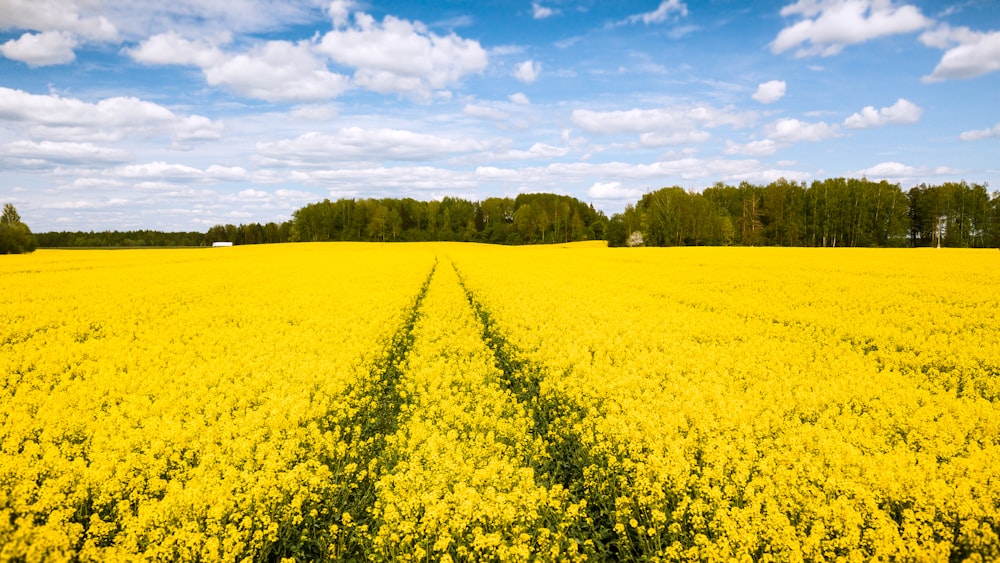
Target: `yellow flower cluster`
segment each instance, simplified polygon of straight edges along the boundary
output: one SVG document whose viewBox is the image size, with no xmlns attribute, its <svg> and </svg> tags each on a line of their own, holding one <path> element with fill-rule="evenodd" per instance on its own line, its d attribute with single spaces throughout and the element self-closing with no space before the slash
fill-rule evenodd
<svg viewBox="0 0 1000 563">
<path fill-rule="evenodd" d="M 1000 557 L 1000 406 L 997 393 L 1000 370 L 1000 269 L 995 251 L 710 248 L 622 249 L 567 247 L 452 252 L 469 287 L 524 358 L 542 369 L 541 402 L 572 405 L 572 409 L 552 409 L 552 436 L 565 442 L 564 458 L 579 466 L 573 485 L 612 529 L 611 551 L 618 557 L 655 560 L 748 561 L 991 560 Z"/>
<path fill-rule="evenodd" d="M 378 498 L 374 506 L 379 526 L 372 545 L 379 559 L 416 561 L 451 557 L 458 560 L 524 561 L 534 554 L 544 554 L 547 558 L 571 560 L 578 551 L 577 541 L 567 535 L 578 512 L 560 486 L 546 487 L 531 465 L 544 455 L 538 436 L 533 436 L 527 409 L 507 390 L 492 353 L 482 339 L 482 330 L 450 264 L 441 264 L 430 283 L 413 331 L 413 347 L 409 352 L 399 380 L 403 419 L 396 434 L 389 439 L 387 470 L 377 484 Z"/>
<path fill-rule="evenodd" d="M 0 261 L 0 561 L 555 560 L 744 561 L 997 560 L 1000 556 L 1000 267 L 995 251 L 731 248 L 608 249 L 596 243 L 517 248 L 448 243 L 392 245 L 332 243 L 189 250 L 41 251 Z"/>
<path fill-rule="evenodd" d="M 383 353 L 385 333 L 400 323 L 435 260 L 430 250 L 361 245 L 294 245 L 196 250 L 105 251 L 46 251 L 0 263 L 0 545 L 0 561 L 110 561 L 119 559 L 231 561 L 281 555 L 289 544 L 304 552 L 325 552 L 326 545 L 308 545 L 320 535 L 310 532 L 358 480 L 346 439 L 353 416 L 346 389 Z"/>
</svg>

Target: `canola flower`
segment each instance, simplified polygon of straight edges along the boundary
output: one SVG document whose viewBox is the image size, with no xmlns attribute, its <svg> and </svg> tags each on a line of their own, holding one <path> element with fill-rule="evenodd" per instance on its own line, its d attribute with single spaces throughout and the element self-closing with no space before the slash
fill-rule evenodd
<svg viewBox="0 0 1000 563">
<path fill-rule="evenodd" d="M 570 414 L 557 414 L 551 422 L 567 440 L 566 458 L 577 466 L 575 489 L 613 528 L 610 544 L 616 557 L 656 560 L 752 561 L 993 560 L 1000 556 L 1000 470 L 997 465 L 1000 418 L 995 395 L 1000 338 L 997 258 L 986 252 L 881 251 L 844 249 L 647 249 L 610 252 L 604 249 L 567 248 L 455 252 L 455 262 L 508 339 L 545 372 L 541 396 L 577 406 Z"/>
<path fill-rule="evenodd" d="M 338 243 L 244 247 L 220 250 L 42 251 L 0 263 L 0 561 L 526 560 L 771 561 L 988 561 L 1000 558 L 1000 383 L 1000 265 L 994 251 L 715 248 L 609 249 L 597 243 L 517 248 L 448 243 L 389 245 Z"/>
<path fill-rule="evenodd" d="M 0 268 L 3 287 L 0 332 L 0 560 L 48 561 L 175 560 L 232 561 L 282 555 L 290 545 L 300 554 L 324 553 L 331 539 L 315 530 L 334 520 L 338 499 L 349 498 L 358 478 L 349 443 L 354 417 L 345 392 L 383 352 L 385 332 L 398 325 L 433 263 L 433 254 L 418 249 L 403 253 L 372 245 L 341 245 L 335 248 L 319 246 L 118 252 L 39 252 L 39 260 L 4 261 Z"/>
</svg>

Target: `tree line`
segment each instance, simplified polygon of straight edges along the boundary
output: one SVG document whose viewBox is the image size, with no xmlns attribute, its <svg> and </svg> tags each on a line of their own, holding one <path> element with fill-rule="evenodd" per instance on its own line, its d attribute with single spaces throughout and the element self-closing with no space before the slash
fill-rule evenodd
<svg viewBox="0 0 1000 563">
<path fill-rule="evenodd" d="M 940 185 L 921 184 L 905 191 L 897 183 L 848 178 L 831 178 L 807 183 L 781 179 L 762 186 L 745 182 L 735 186 L 718 183 L 698 193 L 674 186 L 650 192 L 609 218 L 591 205 L 570 196 L 544 193 L 522 194 L 514 198 L 494 197 L 478 201 L 447 197 L 437 201 L 420 201 L 410 198 L 327 199 L 298 208 L 289 221 L 212 226 L 206 233 L 152 231 L 50 232 L 33 235 L 10 204 L 5 206 L 0 231 L 0 253 L 29 251 L 28 247 L 80 247 L 205 246 L 224 241 L 238 245 L 322 241 L 459 241 L 518 245 L 606 239 L 610 246 L 744 245 L 901 247 L 905 246 L 1000 247 L 1000 193 L 989 193 L 985 184 L 947 182 Z"/>
<path fill-rule="evenodd" d="M 608 218 L 588 204 L 569 196 L 543 193 L 519 195 L 515 198 L 487 198 L 483 202 L 447 197 L 439 201 L 419 201 L 411 198 L 395 199 L 350 199 L 326 200 L 305 206 L 294 213 L 290 233 L 291 241 L 452 241 L 517 244 L 559 243 L 603 238 Z"/>
<path fill-rule="evenodd" d="M 165 232 L 152 230 L 120 231 L 111 231 L 89 232 L 77 231 L 45 232 L 36 234 L 39 247 L 46 248 L 98 248 L 161 247 L 177 247 L 200 246 L 205 245 L 205 233 L 197 232 Z"/>
<path fill-rule="evenodd" d="M 1000 246 L 1000 194 L 989 194 L 985 185 L 951 182 L 933 186 L 922 184 L 905 191 L 897 184 L 859 179 L 832 178 L 807 184 L 778 180 L 766 185 L 754 185 L 747 182 L 734 186 L 719 183 L 698 193 L 674 187 L 647 193 L 635 205 L 628 205 L 623 213 L 612 215 L 607 228 L 609 246 L 736 245 L 890 247 L 914 246 L 985 247 Z"/>
</svg>

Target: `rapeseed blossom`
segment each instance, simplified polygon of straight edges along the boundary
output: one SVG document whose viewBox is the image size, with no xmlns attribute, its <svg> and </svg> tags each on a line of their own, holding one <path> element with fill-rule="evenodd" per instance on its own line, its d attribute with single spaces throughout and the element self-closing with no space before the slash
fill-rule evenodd
<svg viewBox="0 0 1000 563">
<path fill-rule="evenodd" d="M 448 243 L 392 245 L 338 243 L 241 247 L 221 250 L 45 251 L 0 261 L 0 561 L 498 560 L 805 561 L 934 560 L 985 561 L 1000 559 L 1000 378 L 1000 273 L 994 251 L 716 248 L 608 249 L 597 243 L 515 248 Z"/>
</svg>

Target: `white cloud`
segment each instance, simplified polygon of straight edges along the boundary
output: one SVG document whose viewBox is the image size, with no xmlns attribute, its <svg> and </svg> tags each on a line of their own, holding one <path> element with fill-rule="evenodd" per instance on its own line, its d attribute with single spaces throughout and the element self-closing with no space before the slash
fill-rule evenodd
<svg viewBox="0 0 1000 563">
<path fill-rule="evenodd" d="M 332 104 L 308 104 L 295 107 L 288 113 L 292 118 L 300 120 L 313 122 L 330 120 L 336 117 L 339 113 L 338 108 Z"/>
<path fill-rule="evenodd" d="M 706 131 L 694 129 L 695 130 L 684 131 L 669 133 L 645 132 L 640 135 L 640 144 L 644 147 L 657 147 L 707 142 L 711 137 L 711 134 Z"/>
<path fill-rule="evenodd" d="M 543 6 L 537 2 L 532 2 L 532 13 L 534 19 L 544 19 L 552 16 L 558 13 L 558 11 L 552 8 Z"/>
<path fill-rule="evenodd" d="M 339 197 L 346 195 L 369 195 L 390 194 L 394 197 L 400 197 L 411 194 L 434 192 L 444 195 L 459 190 L 474 190 L 477 184 L 473 175 L 467 172 L 457 171 L 431 166 L 400 166 L 390 167 L 379 166 L 375 167 L 313 170 L 307 171 L 295 171 L 290 174 L 290 179 L 310 184 L 317 184 L 331 187 L 330 196 Z"/>
<path fill-rule="evenodd" d="M 417 133 L 405 130 L 387 129 L 366 129 L 353 127 L 343 129 L 332 135 L 315 132 L 306 133 L 296 138 L 256 144 L 261 163 L 273 165 L 308 166 L 324 166 L 331 162 L 426 161 L 484 149 L 486 143 L 470 138 L 460 139 Z"/>
<path fill-rule="evenodd" d="M 381 24 L 368 14 L 357 12 L 353 14 L 354 26 L 337 28 L 325 34 L 315 49 L 337 63 L 355 68 L 354 81 L 357 85 L 381 93 L 400 93 L 426 99 L 431 91 L 445 88 L 457 83 L 467 76 L 484 71 L 488 62 L 487 54 L 477 41 L 461 38 L 453 33 L 446 36 L 440 36 L 427 30 L 423 24 L 400 19 L 387 14 Z"/>
<path fill-rule="evenodd" d="M 226 53 L 213 44 L 205 41 L 189 41 L 172 32 L 153 36 L 127 52 L 134 60 L 149 64 L 173 64 L 197 66 L 203 70 L 207 83 L 214 86 L 223 86 L 243 96 L 271 101 L 312 101 L 335 98 L 350 85 L 347 77 L 330 71 L 322 59 L 316 55 L 310 42 L 269 41 L 252 48 L 248 52 L 236 54 Z"/>
<path fill-rule="evenodd" d="M 193 167 L 181 164 L 171 164 L 161 161 L 129 165 L 116 168 L 110 172 L 112 176 L 120 178 L 138 179 L 149 179 L 156 180 L 168 178 L 171 179 L 197 179 L 203 177 L 203 171 Z"/>
<path fill-rule="evenodd" d="M 126 151 L 98 146 L 91 143 L 84 143 L 45 141 L 38 142 L 26 140 L 20 140 L 0 146 L 0 157 L 35 160 L 53 163 L 74 163 L 83 164 L 95 162 L 120 162 L 128 159 L 129 155 Z"/>
<path fill-rule="evenodd" d="M 431 99 L 432 92 L 451 86 L 471 74 L 482 72 L 489 58 L 478 42 L 461 38 L 454 34 L 442 36 L 429 32 L 423 24 L 386 16 L 381 23 L 363 12 L 351 12 L 353 2 L 336 1 L 327 10 L 335 27 L 320 38 L 295 42 L 277 40 L 260 43 L 243 52 L 227 52 L 219 47 L 231 41 L 226 33 L 213 40 L 189 40 L 172 31 L 152 36 L 135 48 L 126 51 L 134 60 L 150 64 L 173 64 L 197 66 L 203 70 L 208 85 L 225 87 L 239 95 L 270 101 L 319 101 L 337 97 L 352 85 L 378 92 L 409 95 L 422 100 Z M 330 70 L 327 61 L 353 68 L 353 78 Z"/>
<path fill-rule="evenodd" d="M 640 23 L 647 24 L 662 23 L 668 20 L 670 15 L 676 13 L 682 16 L 687 16 L 688 12 L 686 4 L 681 0 L 663 0 L 655 11 L 632 15 L 619 23 L 624 24 L 635 24 Z"/>
<path fill-rule="evenodd" d="M 21 29 L 39 31 L 59 31 L 94 40 L 112 40 L 117 38 L 118 34 L 117 28 L 104 16 L 91 17 L 81 16 L 81 8 L 76 0 L 0 0 L 0 29 Z M 94 3 L 84 1 L 85 6 L 92 9 Z"/>
<path fill-rule="evenodd" d="M 518 92 L 510 95 L 508 98 L 512 103 L 520 105 L 532 105 L 529 99 L 524 93 Z"/>
<path fill-rule="evenodd" d="M 237 195 L 239 199 L 252 200 L 267 200 L 271 199 L 272 195 L 270 192 L 250 188 L 239 191 Z"/>
<path fill-rule="evenodd" d="M 743 127 L 755 119 L 756 115 L 751 113 L 739 113 L 727 108 L 721 109 L 705 105 L 697 106 L 664 108 L 660 109 L 637 109 L 602 112 L 587 110 L 573 110 L 571 117 L 573 123 L 585 131 L 600 134 L 613 134 L 630 132 L 641 133 L 670 131 L 675 132 L 689 132 L 701 126 L 714 127 L 725 125 Z"/>
<path fill-rule="evenodd" d="M 328 8 L 327 12 L 334 26 L 339 28 L 347 25 L 351 13 L 355 7 L 355 3 L 351 0 L 332 0 Z"/>
<path fill-rule="evenodd" d="M 839 133 L 836 125 L 830 125 L 825 122 L 810 123 L 791 118 L 783 118 L 770 125 L 768 129 L 768 138 L 783 143 L 808 142 L 816 142 L 826 139 L 836 137 Z"/>
<path fill-rule="evenodd" d="M 960 134 L 960 139 L 964 141 L 975 141 L 993 137 L 1000 138 L 1000 123 L 998 123 L 991 128 L 966 131 Z"/>
<path fill-rule="evenodd" d="M 643 194 L 642 190 L 631 188 L 626 188 L 619 182 L 611 181 L 613 182 L 596 182 L 588 189 L 587 194 L 590 198 L 606 200 L 630 200 L 639 198 Z"/>
<path fill-rule="evenodd" d="M 701 159 L 690 156 L 645 164 L 620 162 L 595 163 L 581 162 L 552 163 L 545 166 L 518 168 L 481 167 L 476 169 L 476 177 L 485 181 L 500 182 L 531 187 L 535 189 L 563 190 L 568 183 L 584 182 L 592 184 L 596 182 L 629 184 L 644 183 L 667 185 L 677 183 L 695 184 L 707 180 L 768 182 L 781 177 L 797 181 L 809 179 L 810 174 L 796 170 L 768 168 L 758 161 L 751 159 L 735 160 L 719 158 Z"/>
<path fill-rule="evenodd" d="M 565 156 L 570 150 L 564 147 L 559 147 L 542 143 L 534 143 L 527 152 L 534 158 L 556 158 Z"/>
<path fill-rule="evenodd" d="M 844 123 L 846 127 L 859 129 L 876 127 L 880 127 L 889 124 L 910 124 L 918 122 L 923 111 L 920 107 L 900 97 L 894 105 L 877 110 L 872 106 L 868 106 L 845 119 Z"/>
<path fill-rule="evenodd" d="M 109 41 L 118 38 L 118 29 L 105 16 L 91 17 L 82 17 L 76 0 L 0 0 L 0 29 L 18 29 L 34 31 L 39 33 L 24 32 L 19 38 L 8 40 L 0 46 L 0 54 L 7 58 L 20 61 L 34 67 L 72 63 L 76 58 L 74 50 L 83 41 Z M 85 7 L 92 8 L 89 2 Z"/>
<path fill-rule="evenodd" d="M 760 156 L 767 156 L 775 153 L 779 147 L 777 143 L 771 139 L 758 140 L 752 141 L 745 144 L 737 144 L 727 140 L 727 145 L 726 154 L 735 155 Z"/>
<path fill-rule="evenodd" d="M 348 87 L 348 81 L 345 76 L 329 71 L 324 63 L 313 54 L 311 45 L 307 42 L 270 41 L 246 53 L 232 56 L 220 64 L 204 68 L 206 80 L 210 85 L 222 85 L 248 97 L 272 101 L 302 101 L 330 99 L 336 97 Z"/>
<path fill-rule="evenodd" d="M 948 49 L 957 45 L 973 43 L 979 40 L 984 34 L 972 30 L 967 27 L 952 27 L 947 24 L 939 24 L 938 26 L 921 34 L 920 40 L 925 46 L 941 49 Z"/>
<path fill-rule="evenodd" d="M 925 45 L 946 50 L 940 61 L 931 74 L 924 77 L 924 81 L 933 82 L 951 79 L 967 79 L 1000 70 L 1000 31 L 985 33 L 973 31 L 965 27 L 953 28 L 944 24 L 921 35 L 921 40 Z"/>
<path fill-rule="evenodd" d="M 772 52 L 778 54 L 797 47 L 796 57 L 815 56 L 831 56 L 837 54 L 847 45 L 858 44 L 884 36 L 919 31 L 934 23 L 922 14 L 919 8 L 909 4 L 898 6 L 891 0 L 800 0 L 781 9 L 781 16 L 799 16 L 803 19 L 781 30 L 771 45 Z"/>
<path fill-rule="evenodd" d="M 76 59 L 74 49 L 78 42 L 71 34 L 60 31 L 48 31 L 40 33 L 24 33 L 20 38 L 10 40 L 0 45 L 0 53 L 7 58 L 20 61 L 34 67 L 71 63 Z"/>
<path fill-rule="evenodd" d="M 213 164 L 204 171 L 205 176 L 210 179 L 228 181 L 240 181 L 249 179 L 250 175 L 245 168 L 237 166 L 230 167 Z"/>
<path fill-rule="evenodd" d="M 858 174 L 868 177 L 879 178 L 896 178 L 911 177 L 916 175 L 920 172 L 917 168 L 897 162 L 889 161 L 880 163 L 865 169 L 859 170 Z"/>
<path fill-rule="evenodd" d="M 786 94 L 786 82 L 777 80 L 772 80 L 758 85 L 758 89 L 752 96 L 753 99 L 763 104 L 771 104 L 781 99 Z"/>
<path fill-rule="evenodd" d="M 500 153 L 490 153 L 488 156 L 490 160 L 540 160 L 558 158 L 565 156 L 569 153 L 569 149 L 565 147 L 559 147 L 543 143 L 535 143 L 527 150 L 513 150 Z"/>
<path fill-rule="evenodd" d="M 533 83 L 537 79 L 541 72 L 541 64 L 529 59 L 517 65 L 512 75 L 518 80 L 527 84 Z"/>
<path fill-rule="evenodd" d="M 52 140 L 117 140 L 133 136 L 169 136 L 176 142 L 195 140 L 214 139 L 221 137 L 222 125 L 198 115 L 178 116 L 167 108 L 154 103 L 130 97 L 114 97 L 91 103 L 72 98 L 64 98 L 57 95 L 37 95 L 18 90 L 0 87 L 0 122 L 5 122 L 8 127 L 21 130 L 32 136 L 44 136 Z"/>
<path fill-rule="evenodd" d="M 916 167 L 893 161 L 888 161 L 877 164 L 868 168 L 856 171 L 853 175 L 858 175 L 867 177 L 873 179 L 891 179 L 917 181 L 923 178 L 934 176 L 952 176 L 961 174 L 961 171 L 945 166 L 938 166 L 933 168 L 926 166 L 922 166 Z"/>
<path fill-rule="evenodd" d="M 466 104 L 463 109 L 463 113 L 470 116 L 485 119 L 500 121 L 509 119 L 509 114 L 497 108 L 476 104 Z"/>
<path fill-rule="evenodd" d="M 158 34 L 148 38 L 137 47 L 124 51 L 134 60 L 141 63 L 166 65 L 170 64 L 199 66 L 204 69 L 223 64 L 227 60 L 228 56 L 214 44 L 203 40 L 199 41 L 190 41 L 171 31 L 166 33 Z"/>
</svg>

